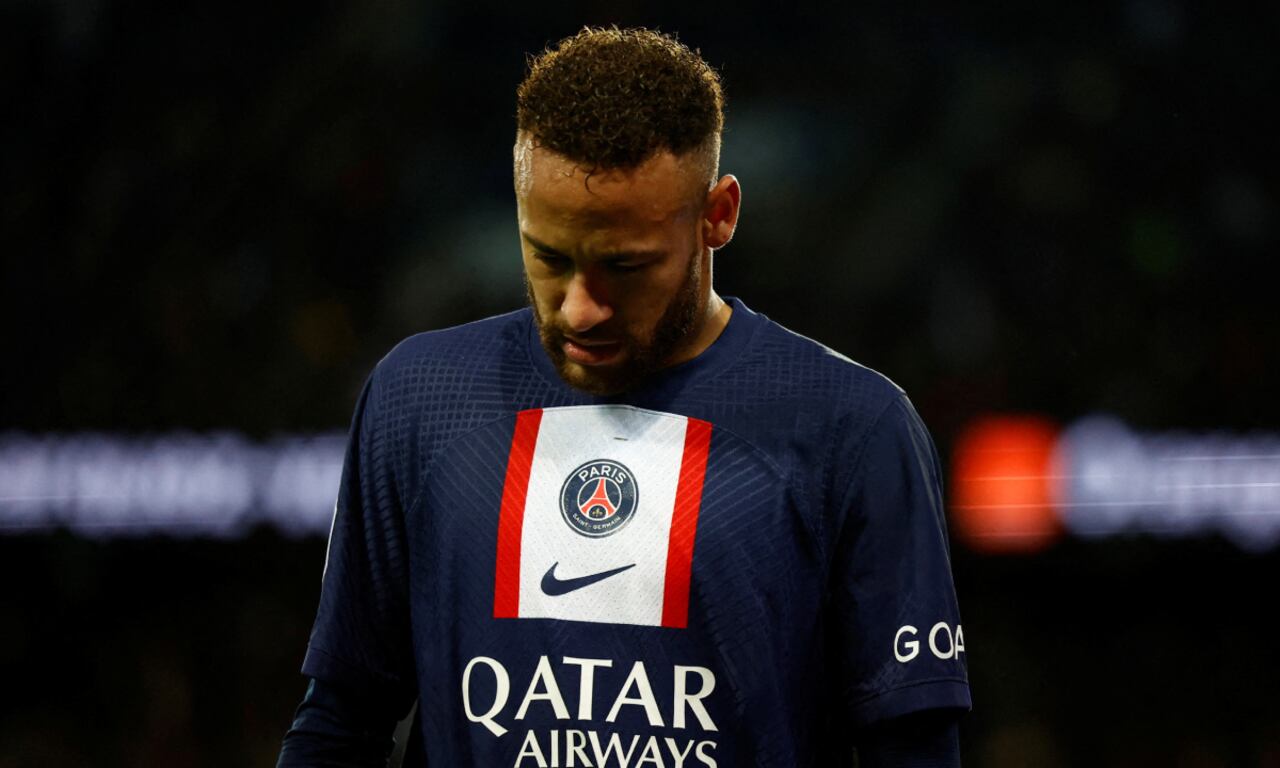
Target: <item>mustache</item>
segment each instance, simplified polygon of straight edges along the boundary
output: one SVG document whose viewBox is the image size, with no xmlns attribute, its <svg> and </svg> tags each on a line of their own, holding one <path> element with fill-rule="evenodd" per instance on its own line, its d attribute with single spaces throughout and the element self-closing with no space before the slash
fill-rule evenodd
<svg viewBox="0 0 1280 768">
<path fill-rule="evenodd" d="M 626 340 L 625 334 L 608 327 L 595 327 L 585 332 L 574 332 L 566 328 L 561 327 L 552 322 L 542 324 L 541 329 L 544 335 L 555 340 L 563 340 L 569 338 L 586 343 L 601 342 L 622 342 Z"/>
</svg>

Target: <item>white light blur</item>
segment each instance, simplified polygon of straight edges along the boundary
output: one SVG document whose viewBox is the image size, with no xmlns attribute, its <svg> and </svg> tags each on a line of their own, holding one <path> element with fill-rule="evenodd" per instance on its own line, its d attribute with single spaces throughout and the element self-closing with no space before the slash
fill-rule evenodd
<svg viewBox="0 0 1280 768">
<path fill-rule="evenodd" d="M 153 535 L 236 537 L 263 523 L 291 536 L 328 535 L 347 437 L 340 433 L 282 437 L 259 444 L 235 433 L 186 434 L 134 437 L 104 434 L 38 435 L 0 433 L 0 535 L 67 529 L 83 536 L 101 538 Z M 1072 424 L 1058 439 L 1054 474 L 1045 476 L 1056 488 L 1056 508 L 1067 532 L 1090 539 L 1132 533 L 1174 538 L 1220 533 L 1245 550 L 1262 551 L 1280 544 L 1280 435 L 1141 434 L 1109 416 L 1092 416 Z"/>
<path fill-rule="evenodd" d="M 328 532 L 341 471 L 346 436 L 339 434 L 285 437 L 258 444 L 232 433 L 167 435 L 141 438 L 96 434 L 40 436 L 0 433 L 0 534 L 68 529 L 83 536 L 99 538 L 161 534 L 182 536 L 235 537 L 260 524 L 269 524 L 289 535 L 324 535 Z"/>
<path fill-rule="evenodd" d="M 1100 537 L 1129 532 L 1165 537 L 1182 537 L 1215 533 L 1223 535 L 1243 549 L 1260 552 L 1280 543 L 1280 437 L 1273 435 L 1248 435 L 1139 434 L 1111 417 L 1094 416 L 1075 423 L 1059 438 L 1057 466 L 1067 469 L 1061 489 L 1060 514 L 1068 532 L 1087 537 Z"/>
</svg>

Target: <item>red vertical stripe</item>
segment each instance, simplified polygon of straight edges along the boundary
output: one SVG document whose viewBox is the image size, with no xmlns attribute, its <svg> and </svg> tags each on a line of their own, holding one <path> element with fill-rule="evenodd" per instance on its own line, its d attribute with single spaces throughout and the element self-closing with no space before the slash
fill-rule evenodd
<svg viewBox="0 0 1280 768">
<path fill-rule="evenodd" d="M 662 621 L 663 627 L 682 628 L 687 627 L 691 566 L 712 428 L 711 423 L 691 418 L 688 421 L 671 526 L 667 556 Z"/>
<path fill-rule="evenodd" d="M 517 618 L 519 609 L 521 542 L 525 507 L 531 467 L 542 415 L 541 408 L 518 413 L 507 466 L 500 509 L 495 571 L 494 618 Z"/>
</svg>

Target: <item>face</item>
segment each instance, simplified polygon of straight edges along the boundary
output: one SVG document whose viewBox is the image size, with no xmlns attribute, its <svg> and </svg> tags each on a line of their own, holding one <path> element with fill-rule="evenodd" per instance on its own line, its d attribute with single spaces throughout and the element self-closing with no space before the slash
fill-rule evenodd
<svg viewBox="0 0 1280 768">
<path fill-rule="evenodd" d="M 516 145 L 516 192 L 527 289 L 544 348 L 563 379 L 573 386 L 597 394 L 613 394 L 632 389 L 661 368 L 692 358 L 715 338 L 704 339 L 719 309 L 710 288 L 711 245 L 705 236 L 707 188 L 699 182 L 697 164 L 663 152 L 632 170 L 586 173 L 568 159 L 523 140 Z"/>
</svg>

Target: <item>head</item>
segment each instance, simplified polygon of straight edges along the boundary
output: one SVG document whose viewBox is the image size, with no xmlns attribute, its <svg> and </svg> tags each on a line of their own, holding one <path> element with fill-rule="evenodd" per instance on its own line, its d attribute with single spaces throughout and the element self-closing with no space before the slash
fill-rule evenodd
<svg viewBox="0 0 1280 768">
<path fill-rule="evenodd" d="M 668 36 L 646 30 L 586 29 L 531 61 L 530 72 L 518 90 L 515 184 L 526 283 L 543 345 L 560 374 L 569 384 L 600 395 L 630 390 L 658 370 L 695 357 L 719 335 L 728 313 L 711 287 L 712 253 L 732 238 L 740 202 L 740 188 L 733 176 L 717 177 L 723 102 L 718 76 L 698 55 Z"/>
</svg>

